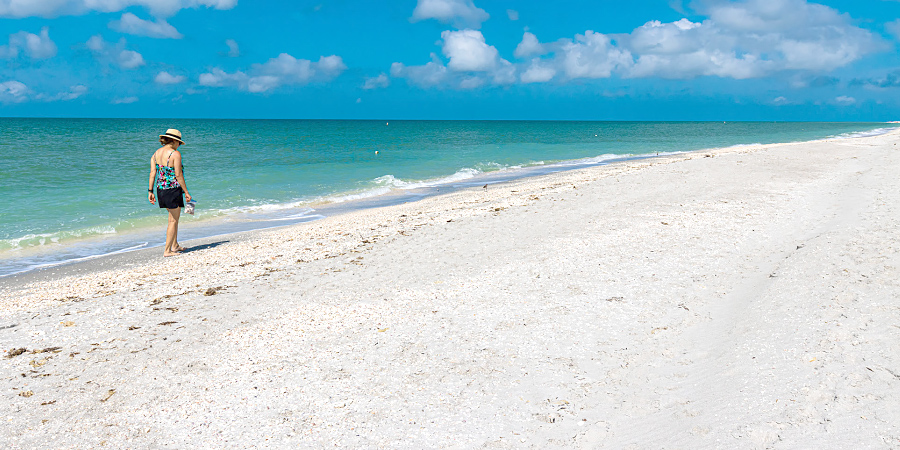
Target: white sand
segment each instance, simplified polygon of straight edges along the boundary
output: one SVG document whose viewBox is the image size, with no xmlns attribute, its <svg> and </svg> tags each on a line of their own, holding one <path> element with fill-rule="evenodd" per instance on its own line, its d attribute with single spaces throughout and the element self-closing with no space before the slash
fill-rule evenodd
<svg viewBox="0 0 900 450">
<path fill-rule="evenodd" d="M 361 212 L 285 229 L 254 233 L 171 260 L 158 257 L 138 266 L 15 285 L 0 293 L 0 349 L 28 348 L 28 353 L 0 360 L 0 448 L 765 448 L 900 448 L 900 132 L 876 137 L 723 150 L 626 163 L 469 190 L 410 204 Z"/>
</svg>

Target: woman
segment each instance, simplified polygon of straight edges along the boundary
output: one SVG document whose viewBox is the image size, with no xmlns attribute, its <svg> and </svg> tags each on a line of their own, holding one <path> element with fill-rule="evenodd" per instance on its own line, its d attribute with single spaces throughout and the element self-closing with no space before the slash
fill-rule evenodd
<svg viewBox="0 0 900 450">
<path fill-rule="evenodd" d="M 177 149 L 184 144 L 180 131 L 173 129 L 168 129 L 164 134 L 159 136 L 159 141 L 163 146 L 156 151 L 151 158 L 151 168 L 149 180 L 148 199 L 152 205 L 158 196 L 159 202 L 159 207 L 167 209 L 169 213 L 169 217 L 164 252 L 165 257 L 173 256 L 185 250 L 177 243 L 178 224 L 184 201 L 181 194 L 189 202 L 191 197 L 187 190 L 184 178 L 181 153 Z M 156 197 L 153 192 L 154 184 L 157 190 Z"/>
</svg>

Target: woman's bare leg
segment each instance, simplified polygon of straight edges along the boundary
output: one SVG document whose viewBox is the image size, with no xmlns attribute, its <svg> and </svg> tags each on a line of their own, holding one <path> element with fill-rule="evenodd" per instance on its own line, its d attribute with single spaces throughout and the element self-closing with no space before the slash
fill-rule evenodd
<svg viewBox="0 0 900 450">
<path fill-rule="evenodd" d="M 175 224 L 175 232 L 174 241 L 172 247 L 172 251 L 177 252 L 181 252 L 185 249 L 178 242 L 178 230 L 180 222 L 180 220 L 177 220 Z M 178 209 L 179 213 L 179 219 L 180 217 L 181 210 L 179 207 Z"/>
<path fill-rule="evenodd" d="M 169 209 L 169 217 L 166 238 L 166 244 L 164 250 L 164 255 L 165 257 L 176 255 L 175 247 L 177 235 L 177 231 L 181 210 L 180 208 L 173 208 Z"/>
</svg>

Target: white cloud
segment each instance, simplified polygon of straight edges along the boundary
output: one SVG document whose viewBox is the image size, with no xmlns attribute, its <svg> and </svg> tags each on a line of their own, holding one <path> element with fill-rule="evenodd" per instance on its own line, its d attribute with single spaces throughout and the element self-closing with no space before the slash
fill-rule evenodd
<svg viewBox="0 0 900 450">
<path fill-rule="evenodd" d="M 614 69 L 627 69 L 634 63 L 630 51 L 620 49 L 614 46 L 608 36 L 588 30 L 584 35 L 576 35 L 575 40 L 564 43 L 561 48 L 562 70 L 568 78 L 609 78 Z"/>
<path fill-rule="evenodd" d="M 390 85 L 390 79 L 386 74 L 382 73 L 376 77 L 367 77 L 363 86 L 363 89 L 368 90 L 380 88 L 384 88 Z"/>
<path fill-rule="evenodd" d="M 229 50 L 227 55 L 230 57 L 239 57 L 241 53 L 238 44 L 235 40 L 231 39 L 227 39 L 224 43 L 228 46 Z"/>
<path fill-rule="evenodd" d="M 849 19 L 831 8 L 820 4 L 809 3 L 805 0 L 748 0 L 737 2 L 718 0 L 700 6 L 699 12 L 706 15 L 715 23 L 724 29 L 740 32 L 765 33 L 778 32 L 776 33 L 809 34 L 824 26 L 845 26 Z"/>
<path fill-rule="evenodd" d="M 418 0 L 417 5 L 413 12 L 412 21 L 418 21 L 430 19 L 435 19 L 445 23 L 452 23 L 458 28 L 480 28 L 481 24 L 490 17 L 484 10 L 475 6 L 472 0 Z"/>
<path fill-rule="evenodd" d="M 709 16 L 705 21 L 695 22 L 685 19 L 669 23 L 650 21 L 628 34 L 606 35 L 590 31 L 548 47 L 554 52 L 553 61 L 568 78 L 605 78 L 616 74 L 625 77 L 692 78 L 702 76 L 742 79 L 762 77 L 780 71 L 801 71 L 820 73 L 843 67 L 883 47 L 883 43 L 871 33 L 852 24 L 849 17 L 829 7 L 800 0 L 749 0 L 738 2 L 712 0 L 698 4 L 699 13 Z M 516 53 L 517 57 L 523 57 L 536 50 L 540 44 L 526 34 Z"/>
<path fill-rule="evenodd" d="M 303 85 L 316 81 L 329 81 L 340 75 L 347 68 L 341 58 L 335 55 L 322 57 L 316 62 L 304 59 L 298 59 L 286 53 L 282 53 L 277 57 L 271 59 L 265 63 L 253 65 L 248 74 L 241 71 L 228 73 L 218 68 L 213 68 L 210 72 L 199 75 L 199 83 L 204 86 L 215 87 L 232 86 L 242 90 L 254 93 L 266 92 L 284 85 Z"/>
<path fill-rule="evenodd" d="M 134 69 L 146 64 L 141 54 L 135 51 L 126 49 L 127 43 L 124 38 L 114 45 L 105 41 L 100 35 L 94 35 L 86 43 L 87 47 L 98 61 L 109 64 L 114 64 L 124 69 Z"/>
<path fill-rule="evenodd" d="M 129 69 L 133 69 L 144 65 L 145 63 L 141 54 L 137 52 L 130 50 L 122 50 L 118 55 L 117 59 L 118 63 L 122 68 Z"/>
<path fill-rule="evenodd" d="M 666 23 L 651 21 L 633 31 L 626 41 L 629 48 L 638 56 L 633 68 L 627 75 L 633 77 L 691 78 L 698 76 L 715 76 L 742 79 L 758 77 L 770 70 L 771 62 L 763 60 L 756 54 L 752 53 L 739 52 L 738 47 L 748 41 L 738 36 L 733 36 L 723 32 L 712 22 L 696 23 L 683 19 L 676 22 Z"/>
<path fill-rule="evenodd" d="M 392 77 L 399 77 L 403 76 L 403 72 L 406 70 L 406 66 L 403 64 L 398 62 L 394 62 L 391 66 L 390 72 Z M 431 56 L 434 56 L 433 52 Z"/>
<path fill-rule="evenodd" d="M 495 48 L 486 44 L 480 32 L 473 30 L 464 30 L 457 32 L 446 31 L 442 34 L 444 38 L 443 51 L 451 60 L 446 66 L 436 53 L 431 54 L 432 61 L 420 66 L 407 66 L 396 61 L 391 67 L 391 77 L 404 78 L 413 84 L 422 87 L 430 87 L 446 85 L 459 89 L 473 89 L 484 85 L 489 82 L 496 85 L 515 83 L 517 70 L 515 66 L 500 57 Z"/>
<path fill-rule="evenodd" d="M 109 45 L 103 39 L 100 35 L 93 35 L 86 43 L 87 48 L 93 52 L 101 52 L 105 50 Z"/>
<path fill-rule="evenodd" d="M 736 78 L 761 77 L 777 71 L 796 70 L 824 72 L 845 66 L 882 47 L 883 43 L 870 32 L 853 25 L 849 17 L 829 7 L 800 0 L 749 0 L 741 2 L 728 2 L 716 0 L 701 4 L 701 12 L 709 17 L 701 23 L 693 23 L 685 19 L 671 23 L 649 22 L 628 35 L 622 37 L 623 45 L 639 56 L 631 76 L 660 76 L 672 78 L 687 78 L 706 75 Z"/>
<path fill-rule="evenodd" d="M 839 96 L 835 98 L 835 102 L 842 105 L 850 105 L 856 103 L 856 99 L 852 97 L 846 96 Z"/>
<path fill-rule="evenodd" d="M 884 26 L 886 30 L 891 34 L 898 40 L 900 40 L 900 19 L 889 22 L 887 22 Z"/>
<path fill-rule="evenodd" d="M 510 9 L 506 10 L 508 18 L 512 21 L 518 21 L 519 19 L 519 15 L 518 11 Z"/>
<path fill-rule="evenodd" d="M 633 68 L 627 75 L 633 77 L 692 78 L 699 76 L 716 76 L 725 78 L 744 79 L 762 76 L 771 66 L 770 62 L 760 60 L 754 55 L 738 55 L 733 52 L 710 51 L 705 49 L 701 49 L 694 52 L 680 55 L 661 55 L 651 54 L 639 56 Z"/>
<path fill-rule="evenodd" d="M 787 98 L 783 96 L 780 96 L 775 98 L 772 102 L 777 105 L 781 105 L 788 104 L 789 102 Z"/>
<path fill-rule="evenodd" d="M 348 68 L 343 62 L 342 58 L 335 55 L 325 57 L 321 57 L 317 65 L 317 70 L 322 73 L 331 78 L 339 75 Z"/>
<path fill-rule="evenodd" d="M 41 93 L 36 94 L 23 83 L 13 80 L 12 81 L 0 82 L 0 103 L 20 103 L 33 100 L 45 102 L 70 101 L 79 98 L 88 92 L 88 88 L 83 85 L 76 85 L 72 86 L 66 91 L 60 92 L 52 95 Z"/>
<path fill-rule="evenodd" d="M 435 54 L 432 53 L 433 60 L 421 66 L 407 66 L 398 62 L 393 63 L 391 67 L 391 76 L 397 78 L 405 78 L 414 84 L 423 87 L 431 87 L 441 85 L 449 78 L 448 70 L 440 61 Z"/>
<path fill-rule="evenodd" d="M 514 52 L 514 56 L 525 61 L 514 65 L 502 59 L 495 47 L 488 45 L 480 32 L 470 29 L 442 32 L 442 53 L 450 60 L 446 62 L 435 56 L 425 66 L 407 66 L 395 62 L 391 75 L 402 77 L 419 86 L 471 87 L 476 84 L 472 76 L 498 85 L 516 80 L 523 83 L 617 77 L 628 78 L 655 77 L 659 78 L 684 79 L 706 76 L 737 79 L 760 78 L 784 71 L 809 78 L 849 65 L 869 54 L 889 48 L 883 39 L 855 25 L 850 17 L 830 7 L 801 0 L 703 0 L 691 4 L 695 15 L 706 17 L 695 22 L 687 19 L 666 23 L 652 20 L 626 34 L 606 34 L 589 30 L 570 38 L 542 44 L 533 33 L 526 31 Z M 889 32 L 900 32 L 900 20 L 884 25 Z M 461 2 L 440 2 L 445 8 L 444 21 L 449 15 L 450 3 L 459 6 Z M 682 2 L 676 1 L 674 5 L 681 9 Z M 420 1 L 419 7 L 431 3 Z"/>
<path fill-rule="evenodd" d="M 20 103 L 28 100 L 28 93 L 30 92 L 27 86 L 19 81 L 12 80 L 10 81 L 0 82 L 0 103 Z"/>
<path fill-rule="evenodd" d="M 271 59 L 265 63 L 255 66 L 261 75 L 275 77 L 281 76 L 286 77 L 302 82 L 307 82 L 313 76 L 313 65 L 312 61 L 304 59 L 298 59 L 286 53 L 282 53 L 277 57 Z"/>
<path fill-rule="evenodd" d="M 490 74 L 493 83 L 499 85 L 515 83 L 517 80 L 517 67 L 504 59 L 500 59 L 499 65 Z"/>
<path fill-rule="evenodd" d="M 496 48 L 487 44 L 481 32 L 475 30 L 467 29 L 459 31 L 444 31 L 441 35 L 443 42 L 442 52 L 450 59 L 447 67 L 455 71 L 488 71 L 498 66 L 500 58 Z"/>
<path fill-rule="evenodd" d="M 83 85 L 74 85 L 69 88 L 69 90 L 58 93 L 54 95 L 38 94 L 35 98 L 38 100 L 46 102 L 63 101 L 70 101 L 79 98 L 88 92 L 88 88 Z"/>
<path fill-rule="evenodd" d="M 249 78 L 245 73 L 238 71 L 234 73 L 227 73 L 218 68 L 213 68 L 210 72 L 201 74 L 198 81 L 200 85 L 211 87 L 222 87 L 232 85 L 244 85 Z"/>
<path fill-rule="evenodd" d="M 0 46 L 0 58 L 5 59 L 13 59 L 19 56 L 19 53 L 23 51 L 32 59 L 45 59 L 53 57 L 57 54 L 57 47 L 53 41 L 49 38 L 49 31 L 48 27 L 43 27 L 39 35 L 34 34 L 23 31 L 9 35 L 9 44 L 6 46 Z"/>
<path fill-rule="evenodd" d="M 94 11 L 109 13 L 110 12 L 118 12 L 133 6 L 140 6 L 145 8 L 153 15 L 157 17 L 168 17 L 183 9 L 205 7 L 220 9 L 230 9 L 237 5 L 237 0 L 0 0 L 0 17 L 13 18 L 36 17 L 55 17 L 67 15 L 79 15 Z"/>
<path fill-rule="evenodd" d="M 524 83 L 537 83 L 550 81 L 556 74 L 556 70 L 551 67 L 542 64 L 540 58 L 535 58 L 527 70 L 522 74 L 520 79 Z"/>
<path fill-rule="evenodd" d="M 115 98 L 109 103 L 114 104 L 131 104 L 136 102 L 139 101 L 139 98 L 134 96 L 131 96 L 127 97 L 119 98 Z"/>
<path fill-rule="evenodd" d="M 281 81 L 278 77 L 270 75 L 262 75 L 260 76 L 252 77 L 247 81 L 246 88 L 247 91 L 253 93 L 261 93 L 278 87 L 281 85 Z"/>
<path fill-rule="evenodd" d="M 458 87 L 461 89 L 467 90 L 479 88 L 485 84 L 484 78 L 472 76 L 474 77 L 467 77 L 462 79 L 459 83 Z"/>
<path fill-rule="evenodd" d="M 706 44 L 700 35 L 699 29 L 702 24 L 690 22 L 687 18 L 674 22 L 664 24 L 658 21 L 651 21 L 632 31 L 628 40 L 629 48 L 636 53 L 673 54 L 681 54 L 699 50 Z M 698 30 L 693 32 L 690 30 Z"/>
<path fill-rule="evenodd" d="M 171 85 L 172 84 L 178 84 L 186 81 L 186 77 L 181 75 L 172 75 L 165 71 L 162 71 L 157 74 L 154 80 L 157 84 Z"/>
<path fill-rule="evenodd" d="M 131 13 L 124 13 L 119 20 L 110 22 L 108 27 L 122 33 L 155 38 L 162 38 L 180 39 L 184 36 L 176 30 L 173 26 L 169 24 L 163 19 L 159 19 L 155 22 L 141 19 Z"/>
<path fill-rule="evenodd" d="M 442 52 L 450 60 L 446 65 L 435 53 L 430 54 L 432 61 L 421 66 L 409 66 L 396 62 L 391 66 L 391 75 L 396 78 L 406 78 L 410 83 L 423 87 L 430 87 L 444 84 L 460 89 L 473 89 L 489 83 L 497 85 L 514 83 L 517 79 L 517 70 L 515 66 L 500 57 L 496 48 L 487 44 L 481 32 L 470 29 L 456 31 L 443 31 Z"/>
<path fill-rule="evenodd" d="M 88 90 L 87 86 L 81 85 L 71 86 L 70 91 L 59 94 L 59 99 L 64 101 L 68 101 L 76 99 L 84 95 Z"/>
<path fill-rule="evenodd" d="M 514 56 L 518 58 L 523 58 L 535 55 L 541 55 L 547 52 L 534 34 L 526 31 L 523 36 L 522 41 L 519 43 L 514 52 Z"/>
</svg>

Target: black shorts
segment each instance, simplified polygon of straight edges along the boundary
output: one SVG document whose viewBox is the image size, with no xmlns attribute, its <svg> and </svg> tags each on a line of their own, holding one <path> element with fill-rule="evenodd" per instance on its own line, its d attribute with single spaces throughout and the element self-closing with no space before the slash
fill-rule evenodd
<svg viewBox="0 0 900 450">
<path fill-rule="evenodd" d="M 183 194 L 183 190 L 180 186 L 175 188 L 165 189 L 157 189 L 157 200 L 160 208 L 170 209 L 177 208 L 184 208 Z"/>
</svg>

